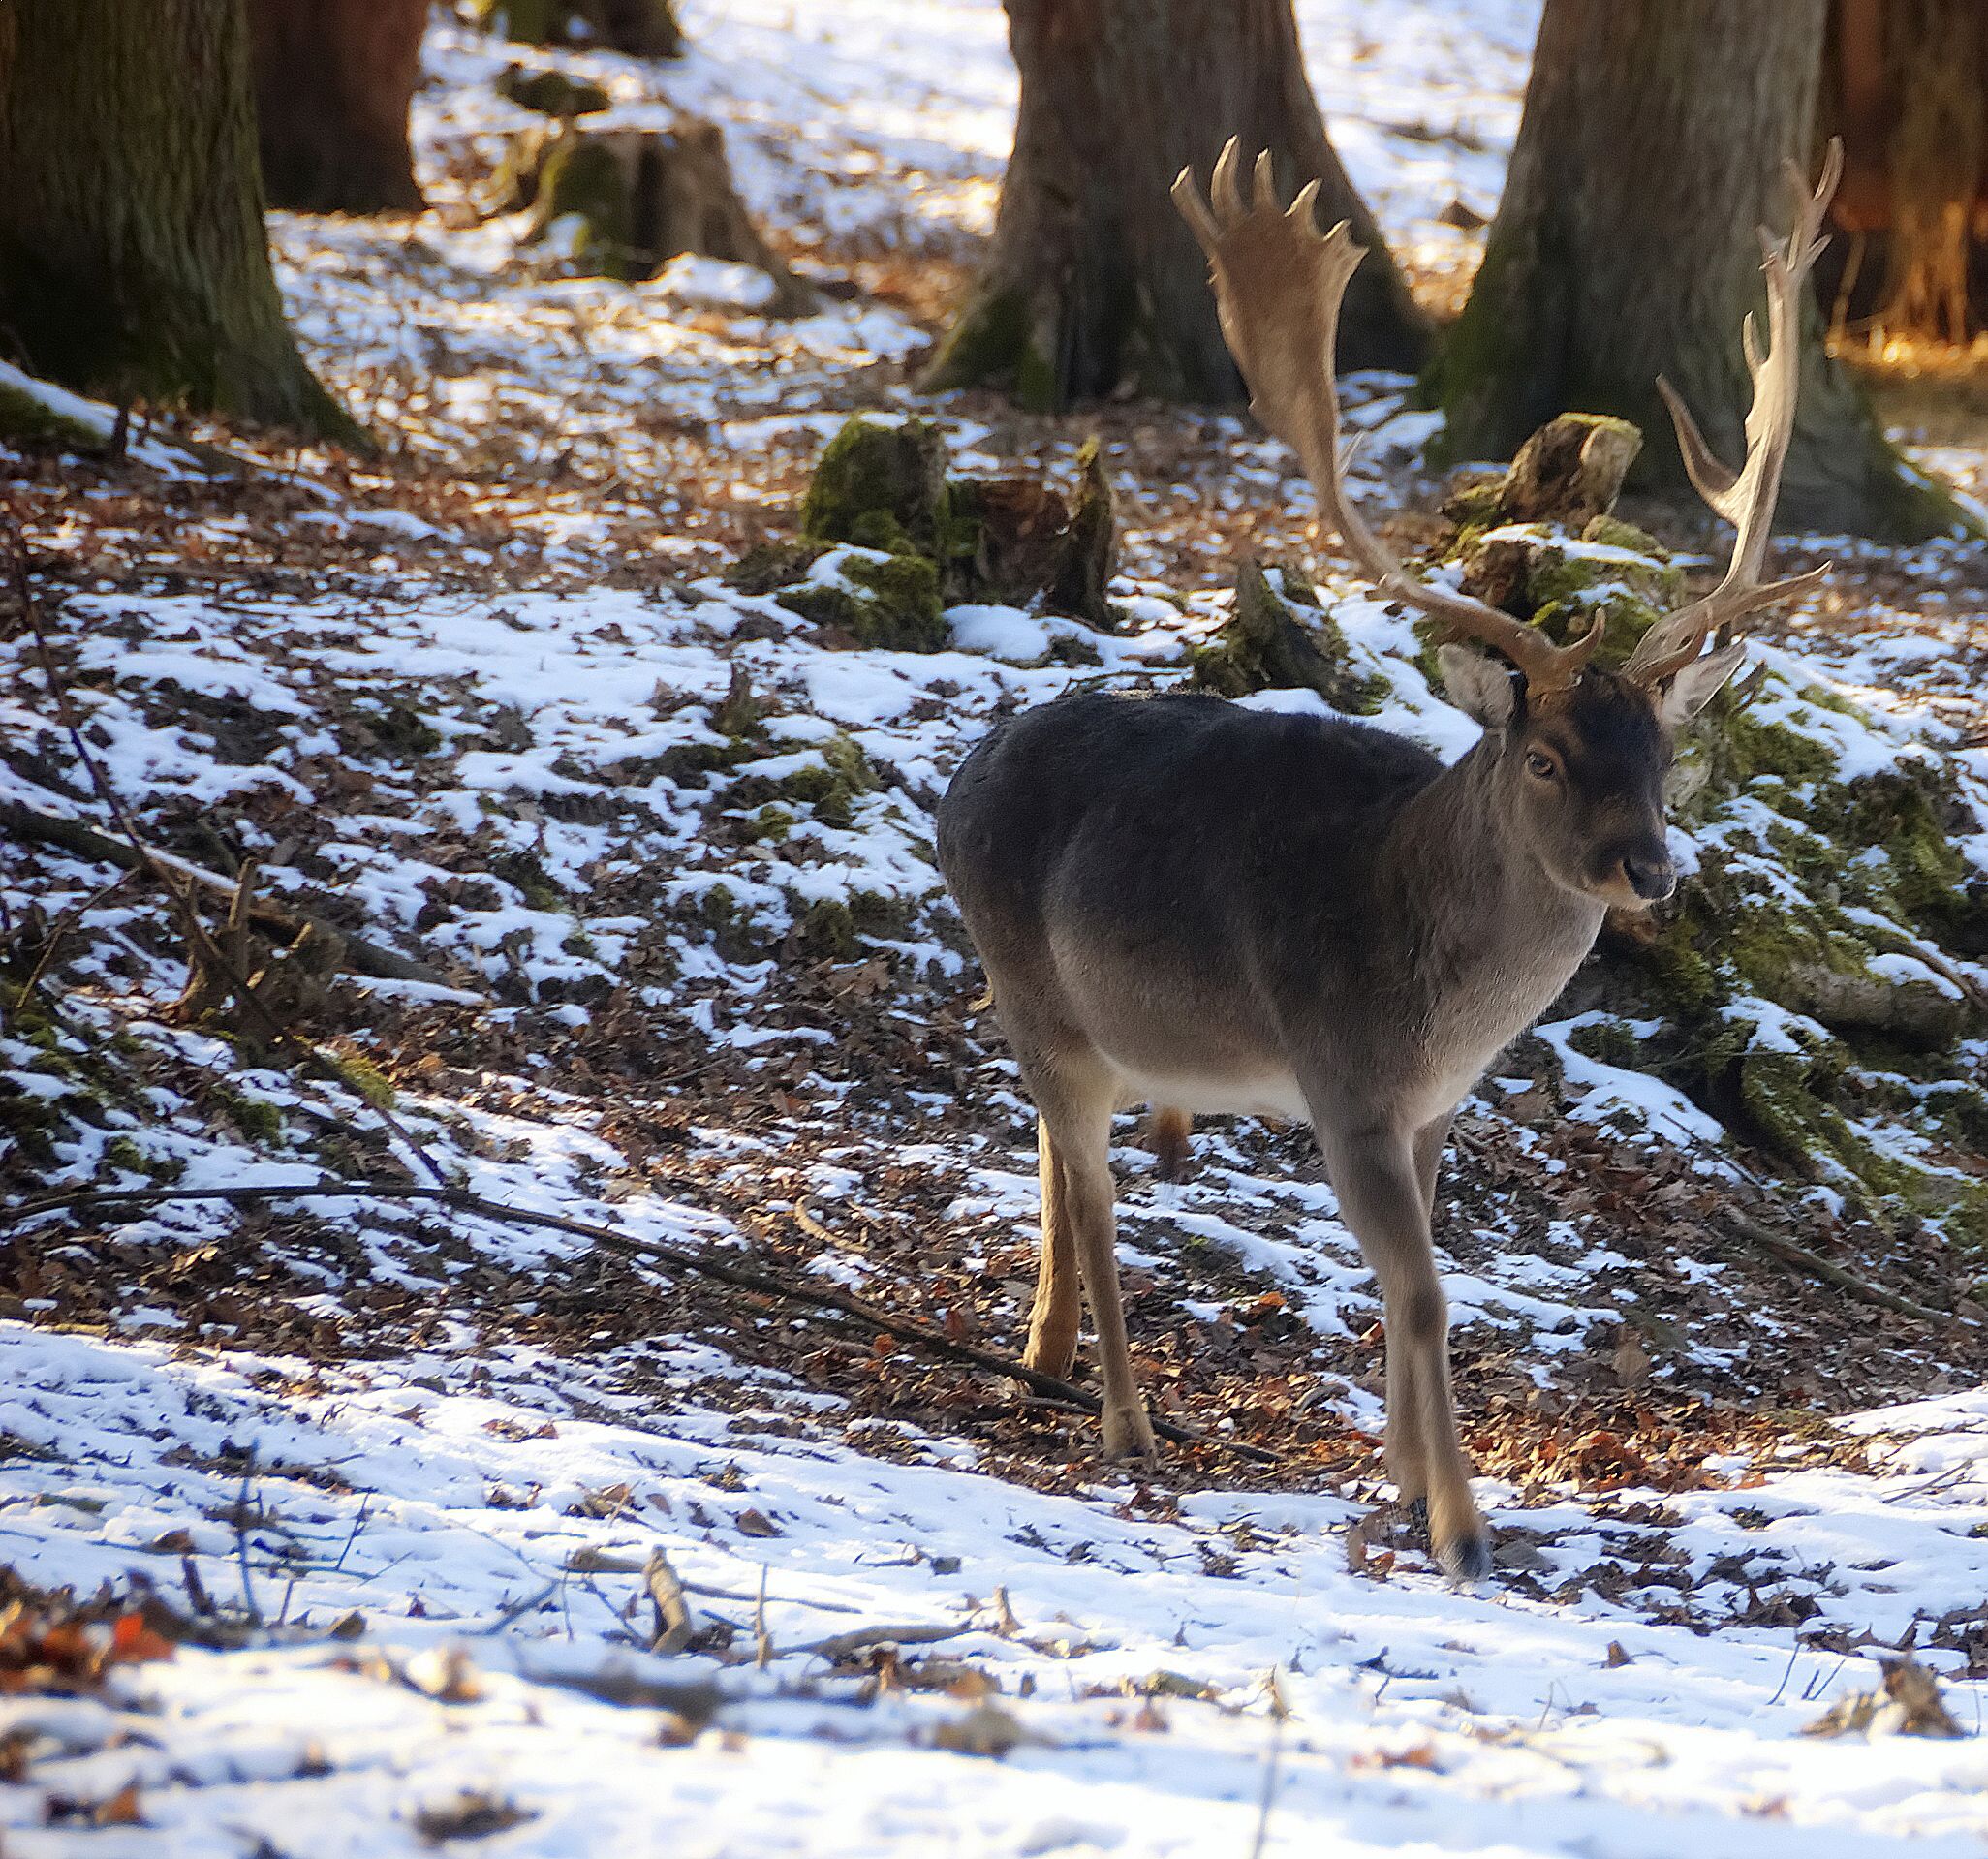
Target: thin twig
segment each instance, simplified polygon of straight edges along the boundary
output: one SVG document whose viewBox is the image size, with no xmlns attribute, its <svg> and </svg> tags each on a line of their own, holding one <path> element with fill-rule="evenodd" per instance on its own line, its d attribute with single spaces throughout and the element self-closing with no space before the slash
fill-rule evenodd
<svg viewBox="0 0 1988 1859">
<path fill-rule="evenodd" d="M 1954 1312 L 1926 1306 L 1862 1279 L 1836 1262 L 1763 1226 L 1736 1209 L 1728 1207 L 1722 1210 L 1730 1231 L 1744 1243 L 1785 1263 L 1794 1265 L 1862 1300 L 1930 1325 L 1944 1327 L 1959 1324 L 1973 1328 L 1975 1320 Z"/>
<path fill-rule="evenodd" d="M 831 1286 L 804 1286 L 760 1270 L 564 1215 L 507 1205 L 444 1182 L 433 1185 L 368 1179 L 346 1181 L 323 1178 L 309 1183 L 123 1190 L 80 1190 L 47 1196 L 0 1210 L 0 1230 L 42 1216 L 72 1210 L 144 1206 L 213 1199 L 240 1206 L 289 1199 L 388 1199 L 440 1202 L 461 1212 L 498 1222 L 570 1233 L 634 1257 L 655 1260 L 741 1288 L 804 1306 L 839 1312 L 897 1339 L 1012 1379 L 1086 1414 L 1099 1411 L 1099 1398 L 1074 1384 L 1033 1368 L 1018 1359 L 956 1340 L 933 1326 L 892 1314 Z M 1257 1464 L 1281 1465 L 1284 1456 L 1264 1447 L 1217 1438 L 1154 1415 L 1154 1432 L 1174 1442 L 1218 1447 Z"/>
</svg>

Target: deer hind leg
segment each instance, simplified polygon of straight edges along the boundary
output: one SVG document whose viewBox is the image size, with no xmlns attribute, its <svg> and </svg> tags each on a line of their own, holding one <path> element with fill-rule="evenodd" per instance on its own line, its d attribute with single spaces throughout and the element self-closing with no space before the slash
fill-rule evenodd
<svg viewBox="0 0 1988 1859">
<path fill-rule="evenodd" d="M 1039 1174 L 1041 1208 L 1041 1241 L 1038 1280 L 1023 1360 L 1031 1368 L 1065 1379 L 1072 1373 L 1076 1353 L 1081 1305 L 1078 1259 L 1068 1195 L 1063 1183 L 1062 1166 L 1047 1122 L 1039 1117 Z"/>
<path fill-rule="evenodd" d="M 1328 1169 L 1344 1213 L 1382 1288 L 1387 1354 L 1387 1452 L 1389 1469 L 1405 1503 L 1426 1502 L 1430 1544 L 1441 1566 L 1455 1579 L 1479 1579 L 1491 1571 L 1488 1533 L 1469 1489 L 1470 1468 L 1456 1436 L 1448 1368 L 1445 1302 L 1434 1262 L 1417 1142 L 1382 1130 L 1344 1137 L 1321 1132 Z"/>
<path fill-rule="evenodd" d="M 1109 1162 L 1110 1120 L 1116 1094 L 1115 1082 L 1103 1062 L 1089 1056 L 1032 1069 L 1026 1080 L 1037 1102 L 1045 1156 L 1041 1178 L 1055 1195 L 1054 1209 L 1044 1200 L 1045 1261 L 1053 1258 L 1054 1233 L 1066 1234 L 1076 1259 L 1097 1336 L 1103 1387 L 1102 1423 L 1104 1448 L 1111 1457 L 1156 1459 L 1156 1441 L 1133 1373 L 1115 1251 L 1115 1189 Z"/>
</svg>

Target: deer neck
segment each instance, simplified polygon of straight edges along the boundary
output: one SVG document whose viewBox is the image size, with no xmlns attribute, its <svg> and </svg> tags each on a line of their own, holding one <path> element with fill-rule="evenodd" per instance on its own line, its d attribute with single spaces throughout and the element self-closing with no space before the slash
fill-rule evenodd
<svg viewBox="0 0 1988 1859">
<path fill-rule="evenodd" d="M 1558 995 L 1594 944 L 1605 913 L 1602 904 L 1570 891 L 1551 876 L 1513 826 L 1506 777 L 1495 744 L 1481 743 L 1413 796 L 1399 813 L 1382 848 L 1380 877 L 1385 907 L 1409 931 L 1401 986 L 1425 1016 L 1481 1032 L 1482 1041 L 1495 1049 L 1516 1035 Z"/>
</svg>

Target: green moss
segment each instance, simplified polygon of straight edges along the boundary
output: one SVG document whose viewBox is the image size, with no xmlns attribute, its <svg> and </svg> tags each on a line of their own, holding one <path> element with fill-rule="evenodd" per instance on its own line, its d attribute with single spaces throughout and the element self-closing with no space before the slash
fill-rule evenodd
<svg viewBox="0 0 1988 1859">
<path fill-rule="evenodd" d="M 724 572 L 724 580 L 746 594 L 765 596 L 804 580 L 810 567 L 831 544 L 822 542 L 761 542 L 753 543 L 737 561 Z"/>
<path fill-rule="evenodd" d="M 251 1140 L 273 1146 L 283 1138 L 284 1124 L 281 1110 L 277 1104 L 218 1087 L 214 1097 L 239 1131 Z"/>
<path fill-rule="evenodd" d="M 537 854 L 529 850 L 515 849 L 496 854 L 488 861 L 492 874 L 516 887 L 528 907 L 542 911 L 555 911 L 565 907 L 566 895 L 544 868 Z"/>
<path fill-rule="evenodd" d="M 1320 605 L 1311 582 L 1295 568 L 1272 564 L 1267 569 L 1251 560 L 1239 569 L 1233 615 L 1213 640 L 1193 652 L 1191 677 L 1196 686 L 1236 698 L 1263 689 L 1312 689 L 1333 707 L 1349 714 L 1374 714 L 1387 698 L 1385 678 L 1354 672 L 1344 635 Z"/>
<path fill-rule="evenodd" d="M 815 542 L 848 542 L 895 554 L 909 552 L 922 555 L 935 565 L 954 547 L 946 448 L 942 434 L 926 420 L 912 418 L 891 425 L 858 416 L 851 418 L 823 449 L 808 486 L 801 509 L 803 539 Z"/>
<path fill-rule="evenodd" d="M 37 396 L 0 383 L 0 440 L 23 444 L 52 444 L 93 455 L 106 449 L 106 437 L 90 423 L 70 418 L 51 409 Z"/>
<path fill-rule="evenodd" d="M 760 808 L 742 827 L 743 836 L 752 841 L 762 841 L 776 844 L 786 840 L 794 825 L 794 816 L 786 808 L 769 803 Z"/>
<path fill-rule="evenodd" d="M 792 932 L 793 945 L 799 953 L 809 960 L 850 960 L 858 950 L 857 931 L 848 904 L 839 899 L 822 898 L 808 903 L 796 917 Z"/>
<path fill-rule="evenodd" d="M 444 738 L 413 704 L 402 698 L 385 704 L 360 708 L 357 713 L 357 719 L 388 753 L 400 759 L 411 759 L 430 755 L 443 746 Z"/>
<path fill-rule="evenodd" d="M 993 291 L 978 294 L 941 343 L 919 385 L 933 392 L 977 386 L 1003 387 L 1023 409 L 1041 413 L 1057 412 L 1062 400 L 1055 366 L 1039 345 L 1028 301 L 1020 292 Z"/>
<path fill-rule="evenodd" d="M 121 1172 L 144 1176 L 150 1174 L 144 1153 L 131 1137 L 120 1135 L 111 1139 L 104 1147 L 102 1159 L 105 1164 Z"/>
<path fill-rule="evenodd" d="M 653 255 L 636 249 L 633 209 L 627 175 L 610 143 L 573 131 L 548 151 L 538 179 L 534 228 L 541 237 L 556 221 L 576 221 L 579 231 L 571 247 L 572 263 L 580 273 L 627 281 L 649 277 L 655 269 Z"/>
<path fill-rule="evenodd" d="M 1605 512 L 1591 518 L 1580 533 L 1582 541 L 1632 551 L 1662 565 L 1669 562 L 1669 553 L 1645 530 Z M 1677 584 L 1678 592 L 1682 592 L 1681 575 Z"/>
<path fill-rule="evenodd" d="M 560 945 L 562 952 L 579 958 L 591 959 L 598 956 L 598 947 L 593 939 L 585 931 L 575 930 L 567 936 Z"/>
<path fill-rule="evenodd" d="M 814 624 L 841 629 L 858 646 L 889 650 L 926 652 L 944 649 L 950 637 L 943 616 L 938 573 L 932 562 L 919 555 L 896 554 L 877 558 L 852 557 L 838 564 L 845 585 L 816 580 L 776 594 L 779 604 Z"/>
<path fill-rule="evenodd" d="M 726 798 L 732 809 L 760 808 L 758 819 L 784 837 L 794 821 L 791 807 L 808 807 L 819 821 L 841 829 L 851 825 L 856 801 L 881 787 L 877 773 L 853 738 L 840 733 L 816 747 L 819 761 L 811 761 L 777 779 L 749 771 L 733 783 Z"/>
<path fill-rule="evenodd" d="M 1645 1059 L 1644 1042 L 1626 1023 L 1608 1020 L 1587 1024 L 1575 1029 L 1569 1037 L 1569 1041 L 1575 1050 L 1600 1063 L 1626 1069 L 1639 1069 Z"/>
<path fill-rule="evenodd" d="M 347 1087 L 376 1108 L 391 1109 L 397 1100 L 394 1088 L 383 1072 L 370 1060 L 355 1055 L 333 1055 L 332 1061 Z"/>
</svg>

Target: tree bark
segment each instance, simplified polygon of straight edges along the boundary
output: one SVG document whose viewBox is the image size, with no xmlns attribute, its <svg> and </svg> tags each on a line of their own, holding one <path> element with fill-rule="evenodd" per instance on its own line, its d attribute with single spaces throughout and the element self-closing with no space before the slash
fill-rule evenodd
<svg viewBox="0 0 1988 1859">
<path fill-rule="evenodd" d="M 1988 222 L 1988 11 L 1975 0 L 1833 0 L 1823 64 L 1820 127 L 1844 139 L 1847 168 L 1832 217 L 1847 235 L 1817 268 L 1817 289 L 1835 319 L 1880 327 L 1884 333 L 1960 344 L 1988 325 L 1988 246 L 1979 234 Z"/>
<path fill-rule="evenodd" d="M 1427 354 L 1428 326 L 1334 154 L 1305 77 L 1290 0 L 1005 0 L 1022 91 L 1015 137 L 984 273 L 926 377 L 934 388 L 996 382 L 1027 405 L 1047 410 L 1127 389 L 1176 399 L 1228 401 L 1242 397 L 1241 382 L 1221 336 L 1203 258 L 1167 196 L 1174 175 L 1189 165 L 1205 180 L 1225 140 L 1239 136 L 1247 155 L 1272 150 L 1287 199 L 1305 180 L 1319 178 L 1320 221 L 1349 220 L 1370 255 L 1349 291 L 1338 337 L 1341 365 L 1416 368 Z"/>
<path fill-rule="evenodd" d="M 1565 410 L 1614 414 L 1636 421 L 1648 439 L 1633 482 L 1682 485 L 1682 463 L 1653 383 L 1661 372 L 1680 390 L 1716 450 L 1737 465 L 1750 387 L 1739 340 L 1743 315 L 1764 310 L 1756 226 L 1785 232 L 1791 214 L 1781 166 L 1788 157 L 1809 171 L 1827 0 L 1547 0 L 1507 181 L 1470 301 L 1423 387 L 1448 416 L 1445 449 L 1452 458 L 1505 458 L 1538 426 Z M 1779 511 L 1785 523 L 1895 539 L 1923 538 L 1960 520 L 1953 503 L 1900 462 L 1855 386 L 1826 356 L 1813 297 L 1808 308 L 1799 408 Z"/>
<path fill-rule="evenodd" d="M 419 78 L 419 53 L 428 0 L 250 0 L 261 169 L 268 204 L 304 211 L 355 213 L 419 212 L 425 203 L 414 172 L 408 135 L 408 110 Z"/>
<path fill-rule="evenodd" d="M 362 436 L 305 368 L 285 322 L 264 241 L 245 15 L 239 0 L 0 0 L 0 349 L 35 373 L 113 401 L 183 406 L 355 442 Z"/>
</svg>

